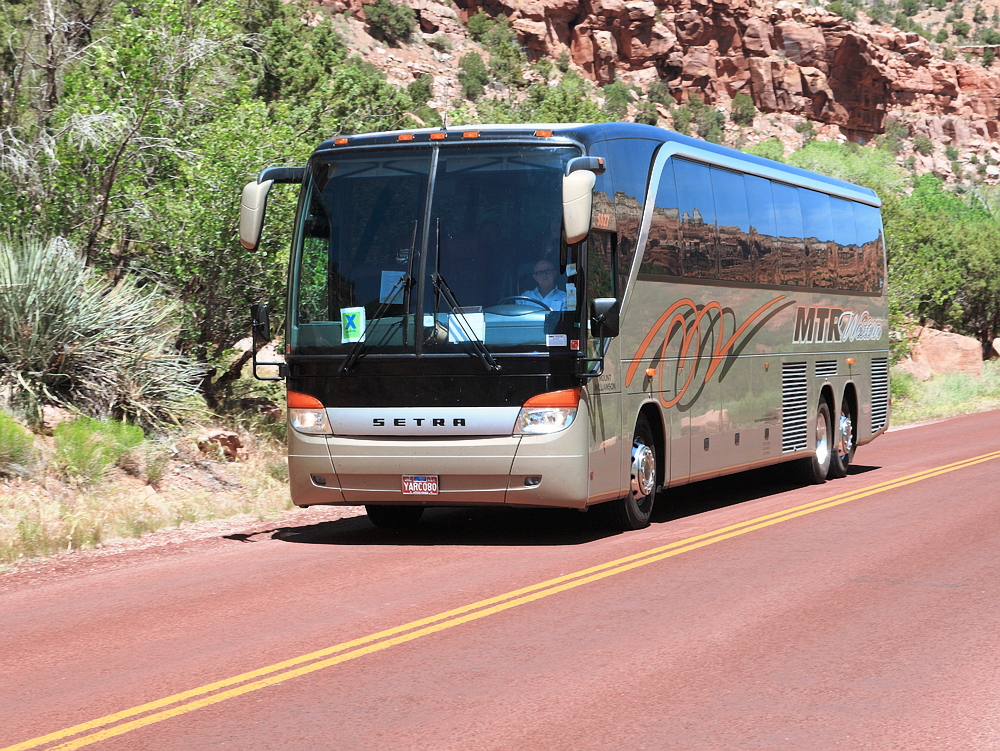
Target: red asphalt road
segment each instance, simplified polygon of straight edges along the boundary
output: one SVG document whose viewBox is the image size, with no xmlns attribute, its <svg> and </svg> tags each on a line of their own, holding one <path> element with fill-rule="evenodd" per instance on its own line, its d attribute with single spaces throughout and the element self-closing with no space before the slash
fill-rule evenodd
<svg viewBox="0 0 1000 751">
<path fill-rule="evenodd" d="M 132 730 L 91 746 L 102 749 L 821 749 L 1000 749 L 1000 458 L 993 459 L 751 531 Z M 793 488 L 778 468 L 672 490 L 649 530 L 608 536 L 589 513 L 505 510 L 433 510 L 412 533 L 376 531 L 364 516 L 254 536 L 251 542 L 215 540 L 138 558 L 126 565 L 95 556 L 90 571 L 6 587 L 0 599 L 0 748 L 480 600 L 803 504 L 1000 450 L 1000 411 L 890 433 L 858 451 L 852 475 L 819 487 Z"/>
</svg>

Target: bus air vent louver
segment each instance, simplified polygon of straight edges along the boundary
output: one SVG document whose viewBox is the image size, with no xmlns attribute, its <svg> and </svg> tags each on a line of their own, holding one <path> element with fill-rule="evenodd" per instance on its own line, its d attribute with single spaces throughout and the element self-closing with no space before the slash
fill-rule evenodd
<svg viewBox="0 0 1000 751">
<path fill-rule="evenodd" d="M 823 378 L 834 377 L 837 375 L 838 363 L 835 359 L 831 361 L 819 361 L 815 363 L 815 376 Z"/>
<path fill-rule="evenodd" d="M 782 364 L 782 453 L 805 449 L 809 446 L 807 434 L 808 412 L 807 363 Z"/>
<path fill-rule="evenodd" d="M 888 414 L 889 390 L 889 381 L 888 362 L 887 358 L 873 358 L 872 363 L 871 386 L 872 418 L 872 433 L 876 432 L 886 425 Z"/>
</svg>

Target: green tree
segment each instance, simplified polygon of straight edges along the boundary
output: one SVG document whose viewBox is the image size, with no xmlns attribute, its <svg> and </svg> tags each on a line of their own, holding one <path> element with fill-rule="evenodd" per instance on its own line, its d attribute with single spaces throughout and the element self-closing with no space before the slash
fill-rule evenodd
<svg viewBox="0 0 1000 751">
<path fill-rule="evenodd" d="M 478 53 L 472 52 L 463 56 L 459 62 L 458 80 L 462 88 L 463 97 L 472 101 L 478 99 L 485 92 L 485 86 L 489 81 L 489 76 L 483 59 Z"/>
<path fill-rule="evenodd" d="M 738 92 L 732 100 L 731 118 L 734 123 L 741 126 L 748 126 L 753 124 L 754 117 L 756 113 L 756 109 L 752 97 L 744 92 Z"/>
<path fill-rule="evenodd" d="M 467 30 L 470 36 L 474 41 L 481 42 L 486 34 L 494 25 L 494 20 L 485 13 L 480 11 L 469 18 L 467 25 Z"/>
<path fill-rule="evenodd" d="M 952 27 L 954 35 L 964 38 L 968 37 L 971 29 L 969 24 L 962 20 L 955 20 Z"/>
<path fill-rule="evenodd" d="M 407 41 L 411 37 L 416 25 L 415 11 L 407 5 L 394 3 L 390 0 L 377 0 L 374 4 L 365 6 L 365 13 L 369 27 L 375 36 L 394 42 Z"/>
<path fill-rule="evenodd" d="M 631 89 L 619 79 L 603 87 L 602 92 L 605 100 L 604 109 L 608 116 L 615 120 L 620 120 L 625 116 L 628 106 L 631 101 L 630 93 Z"/>
</svg>

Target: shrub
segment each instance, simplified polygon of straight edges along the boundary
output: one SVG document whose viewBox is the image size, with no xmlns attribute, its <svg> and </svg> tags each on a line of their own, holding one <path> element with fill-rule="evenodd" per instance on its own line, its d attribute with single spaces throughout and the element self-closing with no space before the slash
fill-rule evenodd
<svg viewBox="0 0 1000 751">
<path fill-rule="evenodd" d="M 650 101 L 667 106 L 674 105 L 675 101 L 670 92 L 669 86 L 665 82 L 657 80 L 649 84 L 647 91 L 647 97 Z"/>
<path fill-rule="evenodd" d="M 954 161 L 958 159 L 959 153 L 956 147 L 952 145 L 947 145 L 945 148 L 945 157 L 950 161 Z"/>
<path fill-rule="evenodd" d="M 451 39 L 445 35 L 439 34 L 426 41 L 429 46 L 441 52 L 446 52 L 451 50 L 453 45 Z"/>
<path fill-rule="evenodd" d="M 984 68 L 990 68 L 993 64 L 995 60 L 996 56 L 995 51 L 991 48 L 988 47 L 984 49 L 982 57 L 982 64 Z"/>
<path fill-rule="evenodd" d="M 556 60 L 555 65 L 562 73 L 566 73 L 569 69 L 571 61 L 569 54 L 565 49 Z"/>
<path fill-rule="evenodd" d="M 752 146 L 743 149 L 744 152 L 779 162 L 783 161 L 784 153 L 784 145 L 782 141 L 776 137 L 772 138 Z"/>
<path fill-rule="evenodd" d="M 955 60 L 957 53 L 953 48 L 947 47 L 942 51 L 942 58 L 947 61 L 951 61 Z"/>
<path fill-rule="evenodd" d="M 655 103 L 645 101 L 638 104 L 635 119 L 636 123 L 642 123 L 655 126 L 658 122 L 659 116 Z"/>
<path fill-rule="evenodd" d="M 484 35 L 482 40 L 484 45 L 490 52 L 489 71 L 495 79 L 509 85 L 519 85 L 523 83 L 522 68 L 526 64 L 527 59 L 514 31 L 510 27 L 505 17 L 501 16 Z"/>
<path fill-rule="evenodd" d="M 53 464 L 56 470 L 65 481 L 75 485 L 92 485 L 105 477 L 110 467 L 121 461 L 128 453 L 142 444 L 144 437 L 142 430 L 137 426 L 115 421 L 101 421 L 84 417 L 57 426 L 53 432 L 54 442 Z"/>
<path fill-rule="evenodd" d="M 956 20 L 953 24 L 953 33 L 957 36 L 965 38 L 969 35 L 971 28 L 969 24 L 961 20 Z"/>
<path fill-rule="evenodd" d="M 398 5 L 390 0 L 377 0 L 374 4 L 365 6 L 365 12 L 369 27 L 372 31 L 374 36 L 395 42 L 409 40 L 416 26 L 415 12 L 407 5 Z"/>
<path fill-rule="evenodd" d="M 900 5 L 901 12 L 906 16 L 911 17 L 916 15 L 920 9 L 920 0 L 901 0 Z"/>
<path fill-rule="evenodd" d="M 980 42 L 985 45 L 1000 45 L 1000 32 L 994 29 L 986 28 L 980 31 L 979 36 Z"/>
<path fill-rule="evenodd" d="M 143 424 L 177 423 L 181 418 L 200 414 L 202 408 L 196 385 L 204 374 L 203 368 L 184 359 L 169 344 L 176 337 L 175 306 L 166 302 L 153 287 L 142 288 L 132 276 L 113 284 L 86 266 L 67 243 L 60 239 L 46 242 L 31 237 L 0 242 L 0 344 L 0 394 L 9 389 L 11 405 L 35 424 L 40 424 L 43 403 L 66 405 L 94 417 L 128 418 Z"/>
<path fill-rule="evenodd" d="M 483 12 L 479 12 L 469 18 L 467 25 L 467 29 L 471 38 L 475 41 L 481 42 L 488 31 L 493 27 L 495 23 L 493 19 Z"/>
<path fill-rule="evenodd" d="M 736 124 L 742 126 L 747 126 L 752 125 L 756 111 L 752 97 L 744 92 L 740 92 L 732 99 L 731 120 Z"/>
<path fill-rule="evenodd" d="M 433 95 L 430 76 L 425 75 L 417 78 L 408 85 L 407 92 L 415 107 L 423 107 L 430 100 Z"/>
<path fill-rule="evenodd" d="M 30 431 L 21 426 L 10 416 L 4 412 L 0 412 L 0 476 L 23 476 L 28 475 L 35 461 L 34 438 Z"/>
<path fill-rule="evenodd" d="M 835 0 L 827 5 L 827 10 L 848 20 L 853 22 L 857 22 L 857 13 L 853 8 L 839 0 Z"/>
<path fill-rule="evenodd" d="M 612 83 L 605 85 L 603 89 L 603 93 L 605 101 L 604 110 L 611 118 L 620 120 L 626 113 L 628 105 L 631 100 L 629 87 L 619 79 Z"/>
<path fill-rule="evenodd" d="M 928 136 L 922 133 L 918 133 L 913 140 L 913 147 L 916 152 L 922 155 L 927 156 L 933 152 L 934 148 L 933 142 L 931 140 Z"/>
<path fill-rule="evenodd" d="M 946 29 L 942 28 L 937 33 L 935 37 L 934 41 L 939 44 L 945 42 L 948 38 L 948 33 Z"/>
<path fill-rule="evenodd" d="M 690 128 L 693 118 L 693 114 L 690 108 L 686 105 L 671 109 L 671 113 L 673 124 L 673 129 L 677 132 L 686 135 L 690 135 Z"/>
<path fill-rule="evenodd" d="M 474 101 L 480 97 L 485 92 L 485 86 L 489 81 L 487 70 L 482 58 L 478 53 L 473 52 L 462 57 L 459 64 L 458 80 L 462 88 L 462 94 L 464 98 Z"/>
</svg>

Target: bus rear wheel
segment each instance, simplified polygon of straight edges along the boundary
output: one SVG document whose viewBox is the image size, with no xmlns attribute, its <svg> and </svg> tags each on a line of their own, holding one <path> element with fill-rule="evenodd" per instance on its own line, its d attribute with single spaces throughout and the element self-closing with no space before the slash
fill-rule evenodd
<svg viewBox="0 0 1000 751">
<path fill-rule="evenodd" d="M 818 406 L 814 423 L 815 437 L 815 449 L 810 456 L 798 461 L 798 473 L 802 481 L 808 484 L 820 484 L 825 483 L 830 472 L 834 447 L 834 431 L 829 404 L 825 399 L 821 399 Z"/>
<path fill-rule="evenodd" d="M 652 432 L 648 420 L 643 414 L 637 418 L 631 453 L 630 484 L 626 494 L 623 498 L 608 503 L 608 510 L 615 527 L 626 531 L 646 528 L 649 524 L 656 493 L 657 477 L 656 456 Z"/>
<path fill-rule="evenodd" d="M 836 441 L 831 454 L 831 460 L 828 478 L 833 479 L 845 477 L 853 459 L 856 447 L 856 433 L 850 401 L 845 397 L 842 402 L 840 412 L 835 431 Z"/>
<path fill-rule="evenodd" d="M 366 505 L 365 509 L 370 520 L 377 528 L 388 529 L 402 529 L 411 527 L 417 524 L 423 513 L 425 507 L 419 506 L 397 505 Z"/>
</svg>

